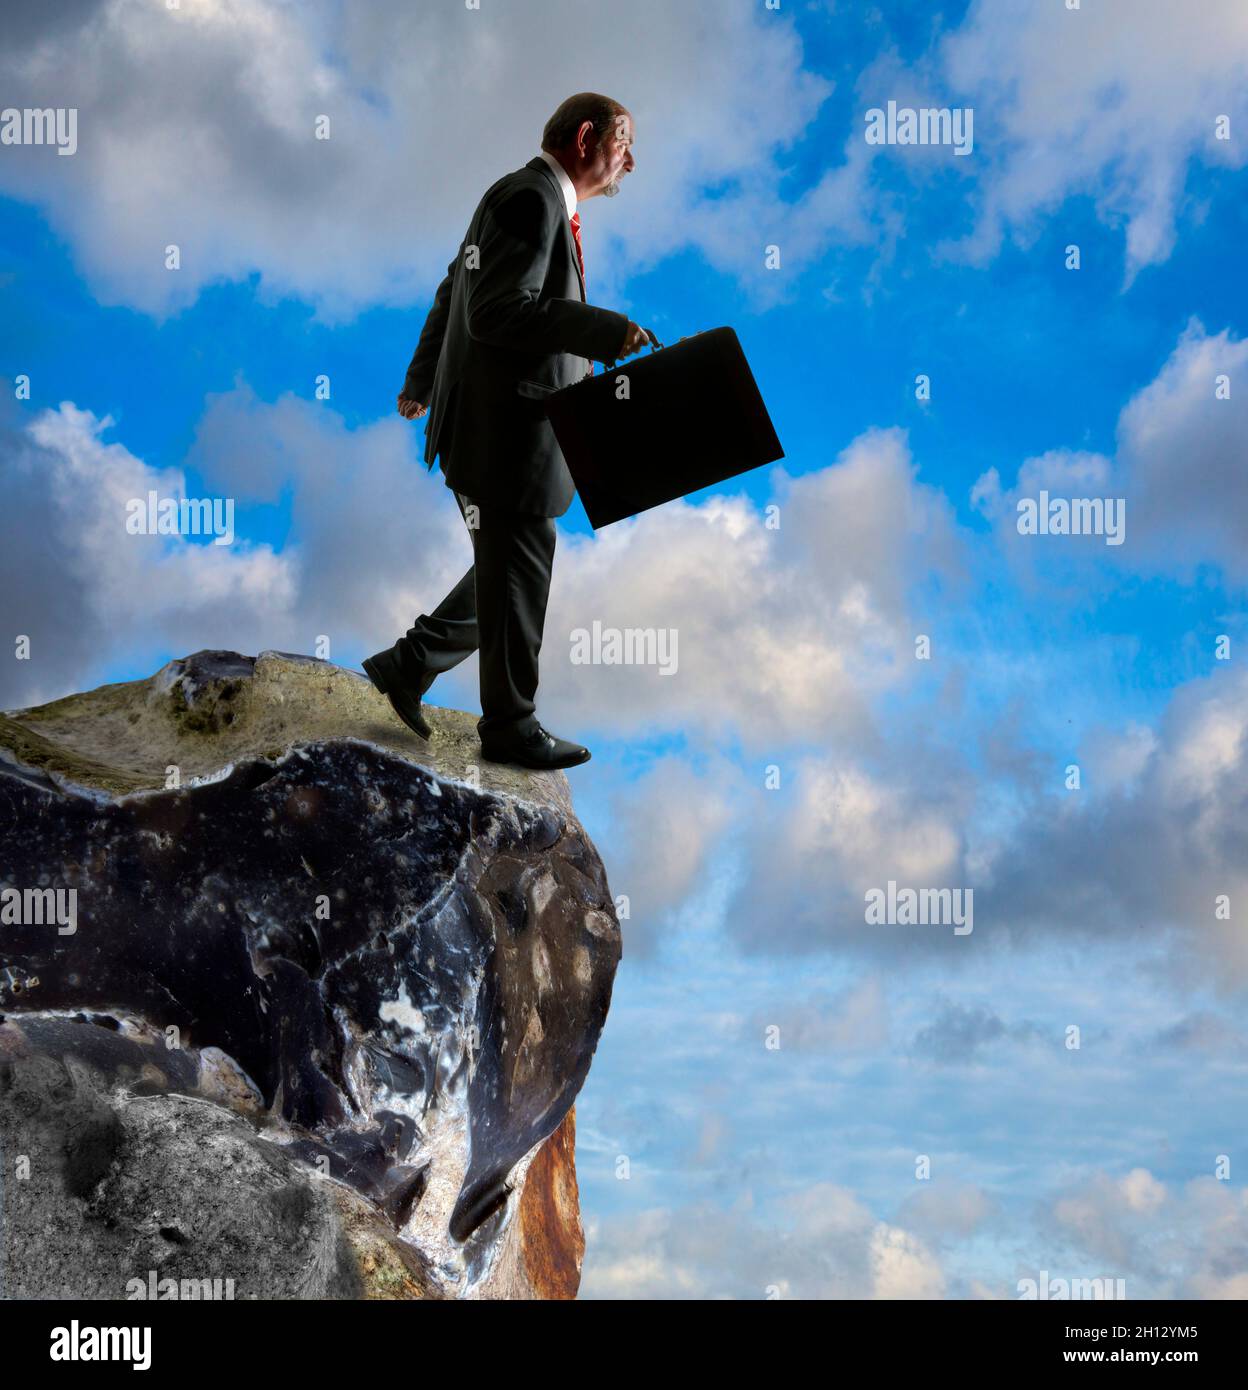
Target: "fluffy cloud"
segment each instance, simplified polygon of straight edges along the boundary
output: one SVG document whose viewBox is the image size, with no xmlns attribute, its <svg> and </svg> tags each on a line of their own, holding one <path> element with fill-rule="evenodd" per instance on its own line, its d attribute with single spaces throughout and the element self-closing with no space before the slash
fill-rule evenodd
<svg viewBox="0 0 1248 1390">
<path fill-rule="evenodd" d="M 337 412 L 290 394 L 272 403 L 261 402 L 242 384 L 230 392 L 210 398 L 187 460 L 217 487 L 227 490 L 243 505 L 272 504 L 289 495 L 290 538 L 282 553 L 292 552 L 300 562 L 298 604 L 286 622 L 269 625 L 267 647 L 293 642 L 292 651 L 311 651 L 317 633 L 331 636 L 333 659 L 344 661 L 358 650 L 364 655 L 396 640 L 421 612 L 430 612 L 472 563 L 472 544 L 458 510 L 438 471 L 431 474 L 413 458 L 411 427 L 395 417 L 350 430 Z"/>
<path fill-rule="evenodd" d="M 458 246 L 473 207 L 491 181 L 534 156 L 545 120 L 562 97 L 589 85 L 624 100 L 637 120 L 636 168 L 619 199 L 587 205 L 585 236 L 598 294 L 618 293 L 625 274 L 693 244 L 724 265 L 757 267 L 765 244 L 786 227 L 774 214 L 784 152 L 811 120 L 830 86 L 803 68 L 801 46 L 789 17 L 748 7 L 641 0 L 627 12 L 562 0 L 535 5 L 344 5 L 314 0 L 295 8 L 275 0 L 183 0 L 178 9 L 127 0 L 78 5 L 69 24 L 58 6 L 30 7 L 0 59 L 7 104 L 77 107 L 79 148 L 72 159 L 43 148 L 6 147 L 0 188 L 44 205 L 101 300 L 164 314 L 191 303 L 205 285 L 258 272 L 263 296 L 298 295 L 334 319 L 371 304 L 404 304 L 423 298 Z M 842 177 L 810 197 L 825 219 L 853 229 L 858 201 Z M 164 247 L 181 247 L 181 270 L 164 269 Z M 321 115 L 330 117 L 330 139 L 313 138 Z"/>
<path fill-rule="evenodd" d="M 962 541 L 944 495 L 920 482 L 902 431 L 869 431 L 846 448 L 833 466 L 794 478 L 776 469 L 779 529 L 767 529 L 766 516 L 742 495 L 713 497 L 696 507 L 679 501 L 588 537 L 568 537 L 556 559 L 543 654 L 543 685 L 568 723 L 587 724 L 610 701 L 613 728 L 622 733 L 666 728 L 685 731 L 699 745 L 736 737 L 751 749 L 772 752 L 810 738 L 879 744 L 869 707 L 876 696 L 909 680 L 914 668 L 914 592 L 937 576 L 955 588 L 962 576 Z M 670 676 L 650 666 L 571 666 L 571 634 L 598 622 L 605 628 L 676 629 L 680 668 Z"/>
<path fill-rule="evenodd" d="M 728 765 L 718 760 L 697 770 L 682 757 L 665 756 L 635 776 L 605 791 L 610 830 L 599 842 L 614 897 L 627 899 L 625 922 L 630 960 L 653 955 L 671 928 L 673 914 L 695 894 L 704 891 L 718 844 L 731 827 L 735 777 Z"/>
<path fill-rule="evenodd" d="M 1240 583 L 1248 581 L 1248 489 L 1244 475 L 1244 442 L 1248 435 L 1248 413 L 1243 386 L 1248 376 L 1248 339 L 1232 337 L 1228 330 L 1209 335 L 1198 320 L 1192 319 L 1158 376 L 1127 403 L 1118 421 L 1118 459 L 1126 477 L 1129 525 L 1145 539 L 1150 569 L 1189 569 L 1203 562 L 1220 564 L 1230 578 Z M 1218 378 L 1226 376 L 1229 399 L 1217 398 Z"/>
<path fill-rule="evenodd" d="M 870 1252 L 873 1276 L 872 1297 L 879 1299 L 897 1300 L 920 1299 L 938 1299 L 944 1296 L 945 1280 L 938 1263 L 918 1239 L 901 1229 L 880 1223 L 872 1233 Z"/>
<path fill-rule="evenodd" d="M 411 460 L 410 430 L 397 419 L 350 432 L 335 413 L 290 396 L 264 406 L 244 386 L 210 403 L 188 461 L 204 479 L 202 490 L 189 489 L 181 469 L 155 469 L 105 437 L 114 425 L 66 402 L 21 428 L 10 405 L 0 440 L 9 492 L 12 543 L 1 561 L 18 631 L 32 636 L 32 661 L 8 666 L 0 696 L 6 707 L 34 703 L 91 685 L 121 648 L 139 670 L 204 647 L 222 647 L 254 653 L 267 648 L 313 652 L 319 636 L 329 637 L 331 657 L 345 664 L 394 640 L 422 610 L 430 610 L 471 563 L 471 544 L 448 489 Z M 201 494 L 234 502 L 236 536 L 228 547 L 172 536 L 128 535 L 125 503 L 151 490 L 163 497 Z M 247 507 L 277 503 L 297 477 L 289 502 L 291 539 L 279 553 L 246 539 Z"/>
<path fill-rule="evenodd" d="M 772 1221 L 764 1223 L 747 1199 L 726 1210 L 708 1204 L 679 1209 L 652 1209 L 623 1218 L 592 1222 L 587 1231 L 588 1253 L 581 1290 L 581 1298 L 904 1299 L 943 1297 L 946 1282 L 937 1258 L 920 1238 L 898 1226 L 878 1221 L 851 1191 L 830 1183 L 817 1183 L 777 1201 Z"/>
<path fill-rule="evenodd" d="M 870 771 L 850 757 L 813 754 L 798 758 L 791 777 L 796 790 L 757 831 L 750 845 L 750 869 L 729 912 L 730 929 L 751 950 L 814 952 L 835 948 L 878 958 L 926 960 L 933 952 L 971 953 L 1071 933 L 1166 943 L 1184 972 L 1210 972 L 1229 987 L 1248 978 L 1248 949 L 1232 922 L 1214 918 L 1219 894 L 1240 902 L 1248 892 L 1248 676 L 1230 667 L 1179 688 L 1148 740 L 1136 740 L 1130 780 L 1113 768 L 1105 782 L 1070 793 L 1034 783 L 1015 786 L 1013 825 L 981 839 L 974 828 L 992 794 L 955 759 L 916 751 L 902 734 L 887 774 Z M 871 926 L 864 924 L 864 893 L 891 880 L 910 887 L 974 888 L 974 932 L 960 938 L 945 926 Z M 949 1029 L 924 1037 L 936 1046 Z"/>
<path fill-rule="evenodd" d="M 1248 1192 L 1210 1176 L 1194 1179 L 1180 1188 L 1168 1188 L 1145 1169 L 1138 1168 L 1118 1177 L 1098 1172 L 1057 1195 L 1047 1204 L 1047 1227 L 1052 1236 L 1068 1244 L 1075 1257 L 1100 1265 L 1097 1274 L 1109 1267 L 1126 1275 L 1128 1297 L 1243 1298 L 1248 1280 Z M 1087 1277 L 1087 1267 L 1069 1272 Z M 1068 1273 L 1051 1264 L 1051 1273 Z"/>
<path fill-rule="evenodd" d="M 1118 416 L 1116 457 L 1059 449 L 1023 461 L 1012 489 L 1004 490 L 996 467 L 976 480 L 970 499 L 995 524 L 999 540 L 1017 574 L 1029 584 L 1063 588 L 1068 598 L 1085 592 L 1090 572 L 1099 567 L 1102 582 L 1120 584 L 1122 569 L 1190 578 L 1198 565 L 1217 565 L 1235 584 L 1248 581 L 1248 506 L 1244 506 L 1243 441 L 1248 435 L 1248 407 L 1239 385 L 1248 373 L 1248 339 L 1235 339 L 1227 329 L 1211 335 L 1197 319 L 1190 320 L 1156 377 L 1129 400 Z M 1053 498 L 1111 498 L 1125 501 L 1125 532 L 1122 544 L 1108 545 L 1104 536 L 1019 535 L 1019 499 L 1038 499 L 1042 488 Z M 1229 382 L 1229 399 L 1217 396 L 1222 376 Z"/>
<path fill-rule="evenodd" d="M 278 644 L 261 640 L 266 632 L 284 631 L 295 601 L 299 572 L 294 557 L 237 539 L 228 547 L 177 536 L 130 534 L 127 529 L 127 503 L 156 491 L 161 498 L 189 495 L 181 470 L 153 468 L 104 436 L 114 423 L 64 402 L 57 411 L 42 411 L 24 431 L 18 428 L 11 405 L 0 423 L 0 455 L 4 463 L 9 526 L 0 559 L 0 574 L 14 630 L 31 638 L 31 660 L 4 665 L 0 697 L 6 707 L 38 703 L 69 692 L 106 666 L 118 645 L 161 662 L 171 645 L 180 655 L 193 635 L 198 647 L 240 645 L 245 651 Z"/>
<path fill-rule="evenodd" d="M 965 779 L 939 773 L 931 759 L 899 743 L 887 773 L 871 771 L 851 756 L 819 753 L 798 757 L 786 771 L 794 790 L 776 803 L 773 815 L 760 825 L 749 847 L 749 873 L 730 909 L 730 925 L 741 944 L 752 950 L 855 950 L 871 955 L 947 948 L 949 940 L 964 948 L 974 937 L 953 938 L 951 929 L 928 926 L 872 926 L 865 923 L 865 893 L 894 880 L 903 887 L 959 887 L 967 885 L 965 829 L 973 809 L 973 786 Z M 907 770 L 903 764 L 913 751 L 916 764 Z"/>
<path fill-rule="evenodd" d="M 997 1209 L 996 1201 L 977 1187 L 936 1180 L 925 1182 L 917 1193 L 902 1203 L 897 1219 L 899 1223 L 935 1249 L 955 1241 L 968 1240 L 977 1234 Z"/>
<path fill-rule="evenodd" d="M 877 245 L 886 257 L 903 231 L 902 204 L 875 170 L 875 159 L 901 160 L 918 183 L 936 166 L 907 150 L 866 145 L 860 114 L 883 99 L 974 106 L 976 154 L 951 163 L 972 186 L 976 230 L 954 253 L 987 260 L 1008 228 L 1026 237 L 1070 195 L 1091 195 L 1103 220 L 1126 225 L 1128 271 L 1165 259 L 1173 242 L 1190 161 L 1242 165 L 1236 144 L 1213 139 L 1214 118 L 1247 119 L 1248 21 L 1238 0 L 1208 0 L 1182 11 L 1166 0 L 1101 0 L 1072 12 L 1057 4 L 1016 9 L 980 3 L 921 60 L 905 67 L 890 50 L 865 69 L 843 138 L 833 138 L 823 172 L 790 203 L 782 196 L 793 151 L 817 118 L 833 84 L 805 67 L 799 28 L 787 13 L 704 1 L 638 0 L 623 24 L 614 9 L 561 0 L 521 6 L 349 6 L 311 0 L 295 9 L 276 0 L 185 0 L 174 10 L 154 0 L 78 0 L 74 5 L 28 6 L 10 20 L 0 70 L 10 105 L 78 109 L 78 153 L 67 159 L 45 148 L 5 147 L 0 188 L 43 207 L 100 299 L 166 315 L 191 304 L 206 285 L 258 275 L 261 297 L 299 296 L 332 321 L 374 305 L 423 301 L 450 258 L 485 186 L 535 153 L 543 123 L 560 96 L 590 84 L 627 102 L 637 119 L 637 168 L 620 199 L 587 205 L 585 232 L 596 298 L 625 309 L 628 278 L 691 248 L 763 303 L 791 293 L 792 273 L 817 265 L 836 246 Z M 782 245 L 786 275 L 759 275 L 764 247 Z M 164 268 L 168 244 L 181 248 L 181 269 Z M 313 138 L 321 116 L 330 118 L 330 139 Z"/>
<path fill-rule="evenodd" d="M 1035 1199 L 1004 1202 L 971 1185 L 935 1185 L 909 1197 L 893 1220 L 879 1220 L 853 1191 L 832 1183 L 815 1183 L 761 1210 L 747 1193 L 729 1209 L 699 1204 L 678 1208 L 658 1208 L 589 1221 L 582 1298 L 664 1298 L 939 1299 L 947 1297 L 1019 1298 L 1017 1280 L 1040 1278 L 1126 1278 L 1128 1298 L 1242 1298 L 1248 1286 L 1248 1193 L 1207 1176 L 1170 1188 L 1141 1167 L 1116 1176 L 1099 1170 Z"/>
<path fill-rule="evenodd" d="M 1233 923 L 1215 918 L 1216 899 L 1225 893 L 1234 904 L 1248 891 L 1248 673 L 1227 668 L 1180 688 L 1167 708 L 1156 732 L 1156 743 L 1131 785 L 1033 797 L 1021 822 L 1017 839 L 987 869 L 988 882 L 976 896 L 976 929 L 1018 938 L 1071 931 L 1135 939 L 1145 931 L 1151 940 L 1169 943 L 1174 961 L 1186 974 L 1199 967 L 1229 988 L 1248 980 L 1248 948 Z"/>
<path fill-rule="evenodd" d="M 1206 0 L 1179 8 L 1168 0 L 1090 0 L 1075 11 L 1059 3 L 1018 6 L 975 0 L 962 26 L 944 39 L 935 68 L 959 98 L 975 106 L 976 156 L 961 163 L 986 163 L 975 196 L 977 228 L 960 251 L 980 261 L 995 252 L 1007 228 L 1030 240 L 1040 221 L 1073 195 L 1090 196 L 1103 222 L 1125 226 L 1127 276 L 1165 259 L 1172 249 L 1190 160 L 1213 166 L 1243 167 L 1243 140 L 1215 140 L 1215 119 L 1230 116 L 1232 133 L 1248 121 L 1248 12 L 1239 0 Z"/>
</svg>

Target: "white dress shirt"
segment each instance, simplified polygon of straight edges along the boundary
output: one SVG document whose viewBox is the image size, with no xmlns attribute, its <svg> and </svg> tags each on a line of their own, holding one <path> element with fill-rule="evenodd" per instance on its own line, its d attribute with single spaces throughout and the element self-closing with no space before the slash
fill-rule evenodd
<svg viewBox="0 0 1248 1390">
<path fill-rule="evenodd" d="M 554 171 L 559 181 L 567 209 L 569 219 L 575 214 L 577 207 L 576 189 L 565 169 L 555 156 L 546 151 L 542 150 L 539 155 Z"/>
</svg>

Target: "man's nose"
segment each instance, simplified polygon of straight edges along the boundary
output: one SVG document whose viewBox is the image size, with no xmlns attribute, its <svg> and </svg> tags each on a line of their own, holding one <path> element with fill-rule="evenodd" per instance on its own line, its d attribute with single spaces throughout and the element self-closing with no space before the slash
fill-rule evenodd
<svg viewBox="0 0 1248 1390">
<path fill-rule="evenodd" d="M 626 151 L 625 170 L 631 172 L 635 166 L 635 161 L 631 149 Z"/>
</svg>

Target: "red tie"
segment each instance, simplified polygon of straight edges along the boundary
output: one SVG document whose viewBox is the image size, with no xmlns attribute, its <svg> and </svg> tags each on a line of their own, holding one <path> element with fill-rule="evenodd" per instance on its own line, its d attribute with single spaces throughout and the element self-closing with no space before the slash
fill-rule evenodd
<svg viewBox="0 0 1248 1390">
<path fill-rule="evenodd" d="M 584 281 L 585 275 L 582 244 L 580 230 L 579 211 L 571 215 L 570 223 L 574 239 L 575 247 L 582 280 Z M 589 374 L 593 374 L 594 370 L 593 362 L 589 361 Z"/>
<path fill-rule="evenodd" d="M 572 214 L 570 221 L 574 239 L 577 257 L 582 279 L 584 280 L 585 275 L 582 244 L 580 230 L 580 225 L 579 211 Z"/>
</svg>

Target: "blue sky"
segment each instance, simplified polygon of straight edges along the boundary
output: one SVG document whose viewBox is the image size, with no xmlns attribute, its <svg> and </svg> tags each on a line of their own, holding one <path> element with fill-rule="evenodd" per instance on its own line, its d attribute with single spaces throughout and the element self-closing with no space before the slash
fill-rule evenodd
<svg viewBox="0 0 1248 1390">
<path fill-rule="evenodd" d="M 605 1036 L 578 1107 L 578 1172 L 588 1237 L 584 1297 L 1014 1297 L 1021 1277 L 1126 1277 L 1129 1296 L 1248 1297 L 1244 1034 L 1248 720 L 1243 660 L 1248 504 L 1244 476 L 1247 17 L 1236 0 L 1206 0 L 1195 15 L 1163 3 L 835 4 L 582 4 L 357 6 L 183 2 L 182 12 L 93 0 L 62 16 L 22 19 L 0 64 L 12 104 L 79 107 L 79 150 L 0 149 L 0 379 L 30 378 L 30 400 L 0 395 L 10 539 L 0 569 L 37 657 L 3 673 L 5 708 L 136 675 L 202 646 L 311 650 L 318 635 L 350 667 L 432 607 L 469 561 L 468 539 L 443 483 L 419 465 L 422 431 L 391 412 L 434 288 L 484 187 L 534 154 L 543 120 L 567 91 L 608 90 L 634 111 L 637 167 L 620 196 L 583 207 L 589 295 L 672 338 L 727 322 L 741 337 L 786 451 L 784 462 L 594 535 L 578 502 L 561 521 L 538 704 L 548 727 L 591 744 L 595 760 L 569 775 L 578 809 L 626 906 L 625 955 Z M 150 486 L 236 499 L 236 545 L 117 542 L 109 505 Z M 975 931 L 863 923 L 863 892 L 888 880 L 975 889 Z M 865 144 L 864 112 L 888 102 L 974 109 L 974 151 Z M 1020 536 L 1015 502 L 1039 492 L 1125 499 L 1127 538 Z M 677 629 L 680 670 L 571 665 L 568 634 L 593 623 Z M 475 658 L 435 686 L 432 702 L 477 710 Z M 331 140 L 307 134 L 328 110 Z"/>
</svg>

